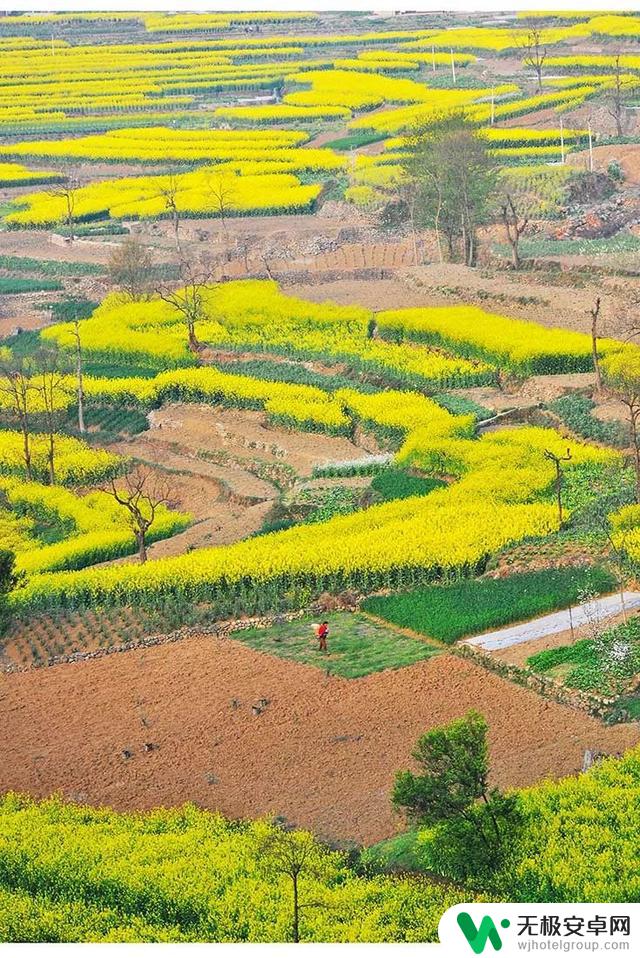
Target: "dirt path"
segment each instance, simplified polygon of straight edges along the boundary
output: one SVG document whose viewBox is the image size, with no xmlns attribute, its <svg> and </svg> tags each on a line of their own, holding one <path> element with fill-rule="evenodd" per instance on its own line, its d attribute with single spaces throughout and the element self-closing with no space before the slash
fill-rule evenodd
<svg viewBox="0 0 640 958">
<path fill-rule="evenodd" d="M 496 650 L 491 652 L 491 657 L 502 661 L 522 667 L 526 667 L 529 657 L 540 652 L 572 645 L 577 641 L 583 639 L 592 639 L 594 630 L 588 624 L 576 628 L 548 635 L 519 644 Z M 624 615 L 615 615 L 606 620 L 607 629 L 619 624 L 626 620 Z"/>
<path fill-rule="evenodd" d="M 235 641 L 198 638 L 147 650 L 116 654 L 97 660 L 0 677 L 0 790 L 15 789 L 43 796 L 57 790 L 74 799 L 129 809 L 195 802 L 234 817 L 279 814 L 326 837 L 372 842 L 390 835 L 401 825 L 391 812 L 389 794 L 396 769 L 407 766 L 414 741 L 425 730 L 459 715 L 474 706 L 488 718 L 494 781 L 504 786 L 518 786 L 579 771 L 586 748 L 618 754 L 640 740 L 638 726 L 606 727 L 582 713 L 537 697 L 470 662 L 444 654 L 410 668 L 379 673 L 354 682 L 325 675 L 322 671 L 252 651 Z M 270 701 L 264 713 L 254 716 L 251 705 L 264 697 Z M 123 758 L 123 748 L 134 752 L 131 760 Z"/>
<path fill-rule="evenodd" d="M 624 607 L 621 597 L 617 594 L 601 597 L 590 602 L 575 606 L 571 609 L 563 610 L 503 629 L 490 632 L 465 640 L 464 644 L 488 651 L 504 650 L 510 647 L 570 630 L 572 625 L 576 629 L 594 620 L 602 621 L 620 614 L 624 609 L 631 610 L 640 607 L 640 593 L 632 592 L 624 592 Z"/>
</svg>

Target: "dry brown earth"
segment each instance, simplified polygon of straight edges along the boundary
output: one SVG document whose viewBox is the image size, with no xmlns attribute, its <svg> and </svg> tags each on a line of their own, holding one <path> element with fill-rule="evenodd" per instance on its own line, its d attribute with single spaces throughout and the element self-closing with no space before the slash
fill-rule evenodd
<svg viewBox="0 0 640 958">
<path fill-rule="evenodd" d="M 374 674 L 354 682 L 325 675 L 324 671 L 255 652 L 234 641 L 201 637 L 165 646 L 107 656 L 101 659 L 0 677 L 0 791 L 15 789 L 44 797 L 57 789 L 73 799 L 128 809 L 195 802 L 233 817 L 278 814 L 327 838 L 372 842 L 390 835 L 401 826 L 390 810 L 389 793 L 396 769 L 405 766 L 418 735 L 475 707 L 487 716 L 494 780 L 502 786 L 523 786 L 541 779 L 578 772 L 586 748 L 618 754 L 640 740 L 638 725 L 608 727 L 584 714 L 543 699 L 470 662 L 445 654 L 405 669 Z M 251 707 L 262 698 L 270 701 L 261 715 L 254 715 Z"/>
</svg>

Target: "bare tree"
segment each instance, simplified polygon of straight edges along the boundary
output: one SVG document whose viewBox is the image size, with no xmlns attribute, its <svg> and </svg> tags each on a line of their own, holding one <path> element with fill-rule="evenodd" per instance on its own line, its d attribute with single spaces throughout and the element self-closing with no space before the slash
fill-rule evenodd
<svg viewBox="0 0 640 958">
<path fill-rule="evenodd" d="M 182 253 L 180 238 L 180 211 L 178 207 L 179 179 L 174 172 L 163 178 L 165 184 L 160 188 L 159 195 L 164 200 L 165 210 L 168 213 L 173 225 L 176 249 L 180 257 Z"/>
<path fill-rule="evenodd" d="M 112 476 L 108 482 L 100 487 L 105 492 L 113 497 L 115 501 L 128 511 L 130 523 L 136 539 L 140 564 L 147 561 L 147 535 L 157 515 L 158 507 L 171 501 L 171 489 L 168 480 L 145 467 L 137 465 L 131 470 Z"/>
<path fill-rule="evenodd" d="M 182 260 L 179 265 L 180 286 L 176 288 L 166 287 L 158 287 L 156 291 L 159 297 L 179 312 L 187 328 L 189 348 L 195 353 L 202 347 L 197 337 L 197 324 L 207 316 L 204 303 L 204 294 L 207 289 L 212 287 L 213 271 L 211 265 L 200 262 Z"/>
<path fill-rule="evenodd" d="M 626 409 L 634 457 L 635 483 L 636 487 L 635 494 L 636 501 L 640 504 L 640 378 L 635 371 L 632 363 L 622 362 L 614 372 L 608 371 L 606 376 L 608 389 L 623 405 Z M 638 333 L 637 324 L 633 333 Z M 624 359 L 624 353 L 620 354 Z"/>
<path fill-rule="evenodd" d="M 220 220 L 225 242 L 228 243 L 229 238 L 226 220 L 227 215 L 231 212 L 236 196 L 236 191 L 232 177 L 225 177 L 220 174 L 215 174 L 207 178 L 206 185 L 207 192 L 211 200 L 213 209 Z"/>
<path fill-rule="evenodd" d="M 416 211 L 419 195 L 419 191 L 415 180 L 411 180 L 401 187 L 399 193 L 406 205 L 412 241 L 413 265 L 417 267 L 419 264 L 419 256 L 416 223 Z M 436 180 L 435 186 L 438 202 L 434 219 L 434 227 L 439 254 L 440 263 L 443 261 L 440 236 L 439 221 L 442 203 L 442 199 L 441 192 L 438 192 L 439 182 Z M 425 175 L 428 175 L 428 171 L 425 171 Z"/>
<path fill-rule="evenodd" d="M 511 247 L 512 264 L 515 269 L 519 269 L 521 265 L 520 249 L 519 246 L 521 237 L 527 227 L 529 220 L 528 216 L 520 215 L 518 211 L 512 195 L 506 192 L 504 199 L 499 208 L 502 222 L 505 227 L 507 239 Z"/>
<path fill-rule="evenodd" d="M 151 251 L 139 240 L 129 236 L 125 241 L 116 248 L 109 259 L 108 268 L 111 282 L 127 295 L 132 302 L 138 302 L 147 299 L 151 291 L 150 275 L 153 268 Z"/>
<path fill-rule="evenodd" d="M 63 201 L 64 213 L 63 220 L 73 239 L 73 230 L 75 223 L 75 214 L 77 195 L 80 185 L 77 176 L 72 175 L 68 177 L 65 183 L 53 186 L 46 190 L 47 195 Z"/>
<path fill-rule="evenodd" d="M 271 268 L 270 261 L 270 251 L 265 250 L 262 246 L 259 251 L 259 257 L 264 267 L 268 277 L 270 280 L 274 280 L 274 276 Z"/>
<path fill-rule="evenodd" d="M 625 614 L 624 590 L 627 579 L 632 571 L 627 557 L 629 536 L 633 531 L 633 526 L 620 528 L 612 526 L 611 517 L 629 503 L 631 490 L 627 486 L 626 481 L 621 482 L 620 469 L 618 464 L 612 463 L 590 479 L 591 501 L 585 506 L 576 508 L 573 518 L 575 528 L 579 535 L 586 535 L 593 544 L 600 544 L 602 559 L 610 563 L 616 578 L 622 609 Z"/>
<path fill-rule="evenodd" d="M 520 41 L 518 45 L 522 51 L 522 61 L 524 66 L 532 69 L 535 73 L 537 82 L 536 90 L 537 94 L 542 92 L 542 74 L 543 66 L 548 54 L 547 48 L 542 45 L 542 33 L 540 29 L 534 26 L 529 31 L 524 39 Z"/>
<path fill-rule="evenodd" d="M 555 468 L 555 484 L 557 505 L 558 509 L 559 526 L 561 529 L 563 522 L 562 480 L 562 463 L 570 461 L 572 458 L 570 450 L 568 447 L 566 456 L 559 456 L 550 450 L 544 450 L 544 458 L 553 463 Z"/>
<path fill-rule="evenodd" d="M 620 338 L 625 342 L 630 342 L 636 340 L 640 335 L 640 290 L 628 289 L 625 293 L 624 305 L 620 310 L 617 316 L 617 324 L 620 330 Z"/>
<path fill-rule="evenodd" d="M 617 396 L 627 410 L 627 420 L 629 424 L 634 457 L 634 466 L 636 481 L 636 500 L 640 505 L 640 383 L 634 384 L 629 382 L 617 392 Z"/>
<path fill-rule="evenodd" d="M 245 276 L 249 274 L 249 255 L 251 248 L 248 236 L 236 237 L 234 248 L 234 252 L 237 257 L 242 259 Z"/>
<path fill-rule="evenodd" d="M 65 406 L 59 401 L 68 395 L 65 387 L 66 375 L 58 350 L 54 348 L 41 349 L 36 355 L 34 373 L 31 380 L 33 388 L 38 394 L 40 398 L 47 434 L 47 460 L 50 485 L 54 485 L 56 480 L 55 465 L 55 459 L 56 441 L 61 411 Z"/>
<path fill-rule="evenodd" d="M 258 255 L 270 280 L 276 279 L 273 269 L 273 260 L 286 261 L 290 261 L 295 260 L 300 253 L 299 248 L 294 244 L 288 242 L 289 236 L 284 233 L 275 233 L 266 241 L 261 243 L 258 249 Z"/>
<path fill-rule="evenodd" d="M 30 377 L 30 370 L 25 362 L 15 357 L 7 350 L 0 350 L 0 395 L 4 399 L 3 405 L 16 420 L 23 439 L 23 460 L 27 480 L 33 480 L 33 474 L 30 425 L 30 413 L 31 409 L 30 398 L 33 388 Z"/>
<path fill-rule="evenodd" d="M 589 311 L 591 319 L 591 329 L 592 349 L 593 363 L 596 380 L 596 390 L 599 395 L 602 391 L 602 377 L 598 351 L 598 323 L 600 315 L 601 303 L 601 298 L 597 296 L 594 305 Z"/>
<path fill-rule="evenodd" d="M 77 316 L 73 319 L 73 329 L 72 334 L 74 341 L 76 381 L 77 402 L 78 414 L 78 427 L 81 434 L 86 432 L 84 413 L 83 363 L 80 327 L 80 322 Z"/>
<path fill-rule="evenodd" d="M 615 62 L 614 71 L 612 77 L 612 86 L 608 88 L 605 98 L 606 107 L 607 111 L 615 123 L 616 131 L 616 136 L 621 137 L 624 133 L 624 128 L 623 124 L 628 94 L 636 90 L 636 84 L 625 82 L 625 77 L 621 65 L 621 55 L 619 52 L 615 58 Z"/>
</svg>

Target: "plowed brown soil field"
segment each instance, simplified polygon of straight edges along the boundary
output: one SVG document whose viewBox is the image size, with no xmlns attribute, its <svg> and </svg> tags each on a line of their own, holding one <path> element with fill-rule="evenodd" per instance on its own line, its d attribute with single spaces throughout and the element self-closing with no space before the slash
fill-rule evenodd
<svg viewBox="0 0 640 958">
<path fill-rule="evenodd" d="M 255 652 L 235 641 L 204 637 L 0 678 L 0 791 L 14 789 L 45 796 L 57 790 L 76 800 L 134 810 L 191 801 L 234 817 L 278 814 L 327 838 L 371 843 L 390 835 L 402 824 L 392 814 L 388 796 L 396 769 L 406 766 L 418 735 L 475 707 L 487 716 L 494 779 L 503 786 L 519 786 L 579 771 L 585 749 L 619 753 L 640 740 L 638 725 L 606 728 L 586 715 L 547 701 L 467 661 L 445 654 L 406 669 L 383 672 L 352 681 L 327 676 L 323 671 Z M 258 715 L 252 707 L 262 700 L 268 703 Z"/>
</svg>

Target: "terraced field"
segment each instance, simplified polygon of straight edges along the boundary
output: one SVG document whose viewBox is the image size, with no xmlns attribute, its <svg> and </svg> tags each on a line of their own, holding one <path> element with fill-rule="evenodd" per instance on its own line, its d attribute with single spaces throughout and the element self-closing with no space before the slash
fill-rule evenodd
<svg viewBox="0 0 640 958">
<path fill-rule="evenodd" d="M 640 693 L 639 619 L 615 597 L 637 593 L 640 562 L 640 409 L 638 111 L 640 17 L 634 13 L 321 13 L 11 13 L 0 18 L 0 746 L 0 941 L 432 941 L 448 905 L 477 898 L 529 901 L 632 901 L 638 888 L 636 848 Z M 428 743 L 450 744 L 468 729 L 466 763 L 487 767 L 462 816 L 398 799 L 398 787 L 429 785 L 405 769 L 428 765 Z M 483 649 L 482 634 L 557 613 L 569 628 L 507 650 Z M 293 898 L 277 849 L 304 850 Z M 495 856 L 480 848 L 492 803 L 499 804 Z M 455 844 L 471 820 L 461 866 Z M 622 610 L 604 623 L 588 609 Z"/>
</svg>

